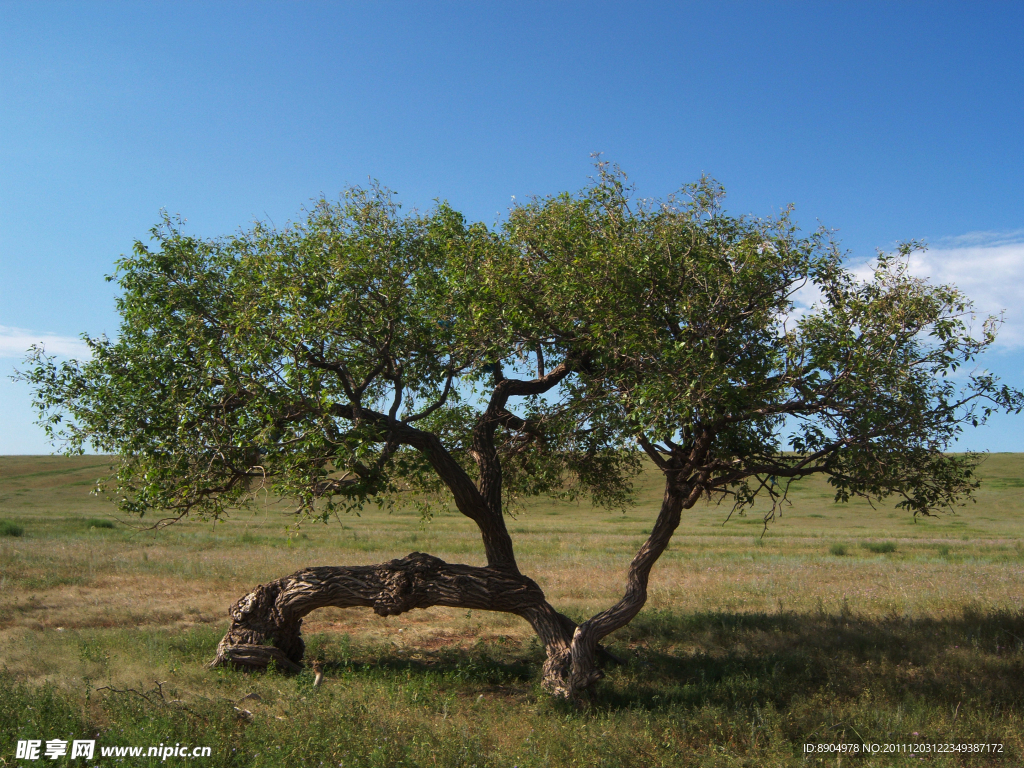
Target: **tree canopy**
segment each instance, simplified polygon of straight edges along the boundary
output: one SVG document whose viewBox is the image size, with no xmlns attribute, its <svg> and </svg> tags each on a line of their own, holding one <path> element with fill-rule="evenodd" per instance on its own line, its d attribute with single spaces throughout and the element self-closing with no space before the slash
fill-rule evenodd
<svg viewBox="0 0 1024 768">
<path fill-rule="evenodd" d="M 859 283 L 843 265 L 843 253 L 823 229 L 802 238 L 787 211 L 771 221 L 728 217 L 719 208 L 724 193 L 710 180 L 689 188 L 683 201 L 633 201 L 620 175 L 606 171 L 585 193 L 538 201 L 513 210 L 507 233 L 520 249 L 509 271 L 522 270 L 524 282 L 576 293 L 585 305 L 596 374 L 602 387 L 613 392 L 609 417 L 620 433 L 637 440 L 655 464 L 670 471 L 673 459 L 690 465 L 701 490 L 733 494 L 741 505 L 749 505 L 758 493 L 772 494 L 779 480 L 827 473 L 840 502 L 857 495 L 878 499 L 899 495 L 900 505 L 925 515 L 963 499 L 972 487 L 975 456 L 944 454 L 966 425 L 982 424 L 994 410 L 1020 411 L 1021 393 L 999 384 L 989 373 L 966 370 L 994 340 L 998 321 L 992 317 L 977 321 L 968 298 L 954 286 L 934 286 L 908 273 L 908 256 L 923 245 L 903 243 L 896 254 L 879 254 L 871 281 Z M 795 306 L 797 292 L 814 296 L 812 308 Z"/>
<path fill-rule="evenodd" d="M 452 566 L 418 552 L 370 571 L 346 570 L 365 585 L 344 599 L 389 614 L 434 603 L 517 612 L 532 623 L 548 649 L 544 683 L 554 692 L 575 697 L 598 678 L 599 640 L 630 620 L 645 603 L 647 577 L 686 510 L 702 497 L 730 499 L 740 509 L 768 496 L 772 515 L 793 480 L 817 473 L 827 475 L 838 500 L 893 497 L 915 514 L 931 514 L 971 495 L 977 455 L 946 453 L 966 424 L 980 424 L 995 410 L 1020 412 L 1024 395 L 969 367 L 995 339 L 995 319 L 974 328 L 970 301 L 955 287 L 930 284 L 909 274 L 906 261 L 916 242 L 878 257 L 872 281 L 856 281 L 828 231 L 801 234 L 788 211 L 770 220 L 728 216 L 721 208 L 722 190 L 706 179 L 665 200 L 638 199 L 619 170 L 600 163 L 597 177 L 582 190 L 518 204 L 499 227 L 471 223 L 445 203 L 426 213 L 403 214 L 390 193 L 379 187 L 351 190 L 338 202 L 318 201 L 300 221 L 280 230 L 262 222 L 223 239 L 196 239 L 168 216 L 117 265 L 121 327 L 115 339 L 86 337 L 92 359 L 60 363 L 37 348 L 22 375 L 33 384 L 43 424 L 72 451 L 93 447 L 120 457 L 109 490 L 126 513 L 218 517 L 267 493 L 295 499 L 297 515 L 323 518 L 367 504 L 418 504 L 426 513 L 450 503 L 480 526 L 487 567 Z M 665 475 L 665 499 L 650 536 L 633 561 L 622 601 L 578 626 L 549 606 L 535 582 L 520 574 L 504 516 L 523 497 L 549 493 L 614 506 L 626 505 L 644 454 Z M 249 594 L 231 610 L 235 621 L 217 659 L 259 666 L 272 657 L 297 665 L 303 655 L 297 627 L 254 630 L 253 605 L 292 605 L 294 615 L 343 598 L 296 601 L 295 584 L 324 583 L 338 575 L 311 568 Z"/>
</svg>

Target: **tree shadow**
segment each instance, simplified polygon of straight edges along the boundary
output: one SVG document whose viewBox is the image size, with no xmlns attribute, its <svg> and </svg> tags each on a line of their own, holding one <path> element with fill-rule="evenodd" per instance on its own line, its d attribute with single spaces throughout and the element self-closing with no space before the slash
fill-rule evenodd
<svg viewBox="0 0 1024 768">
<path fill-rule="evenodd" d="M 524 656 L 524 649 L 480 641 L 470 648 L 446 648 L 426 651 L 412 647 L 406 650 L 372 648 L 350 649 L 347 645 L 341 653 L 327 645 L 324 669 L 328 674 L 349 673 L 361 676 L 396 677 L 431 677 L 440 682 L 456 684 L 463 683 L 496 687 L 531 684 L 537 676 L 544 657 L 542 652 L 530 652 Z"/>
<path fill-rule="evenodd" d="M 622 684 L 600 687 L 597 696 L 602 704 L 612 707 L 663 707 L 670 704 L 739 706 L 764 705 L 786 708 L 795 698 L 808 699 L 820 694 L 832 701 L 859 698 L 867 693 L 894 701 L 916 698 L 953 707 L 967 700 L 991 708 L 1021 709 L 1024 686 L 1024 612 L 967 610 L 951 618 L 864 617 L 847 612 L 837 614 L 704 612 L 696 615 L 654 610 L 643 613 L 614 637 L 613 649 L 631 658 L 627 667 L 609 676 Z"/>
<path fill-rule="evenodd" d="M 917 699 L 952 709 L 968 702 L 987 708 L 1024 712 L 1024 612 L 1003 611 L 989 612 L 969 609 L 957 616 L 945 618 L 868 617 L 856 614 L 707 612 L 692 614 L 663 610 L 647 610 L 610 638 L 609 649 L 626 660 L 624 665 L 607 667 L 607 678 L 595 687 L 591 702 L 600 708 L 661 710 L 672 707 L 694 708 L 716 706 L 732 710 L 770 705 L 784 711 L 797 700 L 854 701 L 866 695 L 893 703 Z M 478 641 L 473 647 L 426 650 L 411 646 L 402 650 L 390 645 L 350 647 L 347 641 L 337 646 L 321 635 L 320 645 L 328 674 L 351 673 L 361 676 L 430 678 L 438 684 L 479 686 L 526 693 L 538 682 L 545 654 L 536 643 Z"/>
</svg>

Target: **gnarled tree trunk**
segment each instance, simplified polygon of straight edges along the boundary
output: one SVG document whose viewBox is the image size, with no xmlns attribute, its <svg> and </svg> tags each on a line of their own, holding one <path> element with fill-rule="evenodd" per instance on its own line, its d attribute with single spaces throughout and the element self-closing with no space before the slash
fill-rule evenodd
<svg viewBox="0 0 1024 768">
<path fill-rule="evenodd" d="M 416 608 L 442 606 L 512 613 L 528 621 L 544 644 L 547 656 L 542 673 L 542 686 L 554 695 L 575 700 L 603 675 L 596 664 L 603 657 L 615 659 L 598 644 L 605 636 L 627 624 L 644 607 L 650 570 L 667 545 L 680 519 L 681 510 L 696 501 L 696 491 L 685 496 L 669 482 L 657 522 L 629 568 L 627 592 L 619 602 L 578 626 L 548 603 L 540 587 L 528 577 L 499 568 L 451 564 L 433 556 L 417 552 L 379 565 L 310 567 L 256 588 L 231 606 L 232 625 L 220 643 L 211 666 L 230 664 L 250 669 L 262 669 L 273 663 L 289 671 L 301 670 L 304 649 L 301 632 L 302 618 L 319 607 L 369 607 L 380 616 L 397 615 Z"/>
<path fill-rule="evenodd" d="M 682 509 L 691 507 L 699 496 L 699 490 L 690 489 L 688 493 L 674 484 L 671 479 L 667 482 L 661 510 L 651 533 L 632 561 L 628 572 L 626 593 L 616 604 L 585 621 L 575 629 L 570 647 L 570 658 L 565 696 L 575 699 L 602 676 L 595 663 L 598 644 L 604 637 L 628 624 L 640 611 L 646 603 L 649 576 L 654 564 L 666 548 L 679 523 Z"/>
<path fill-rule="evenodd" d="M 499 423 L 525 429 L 525 423 L 504 409 L 509 397 L 544 393 L 568 374 L 565 364 L 531 382 L 500 379 L 488 408 L 474 430 L 472 453 L 481 471 L 478 486 L 443 447 L 437 437 L 404 424 L 388 423 L 391 435 L 423 452 L 452 493 L 458 510 L 478 524 L 488 562 L 486 567 L 451 564 L 433 556 L 417 552 L 379 565 L 308 568 L 256 588 L 231 606 L 232 625 L 220 643 L 211 666 L 230 664 L 257 670 L 273 663 L 292 672 L 300 669 L 305 647 L 300 634 L 303 616 L 319 607 L 371 607 L 379 616 L 397 615 L 415 608 L 442 606 L 513 613 L 528 621 L 543 643 L 547 654 L 541 684 L 554 695 L 576 700 L 603 674 L 596 668 L 599 657 L 619 661 L 599 645 L 601 639 L 629 622 L 644 605 L 650 569 L 668 545 L 684 507 L 689 508 L 699 496 L 698 486 L 679 486 L 680 463 L 676 460 L 655 462 L 666 472 L 666 493 L 653 532 L 631 563 L 626 594 L 616 605 L 578 626 L 547 603 L 541 587 L 519 571 L 501 509 L 502 472 L 494 442 L 494 432 Z M 383 422 L 384 417 L 362 409 L 362 416 Z"/>
<path fill-rule="evenodd" d="M 217 656 L 209 666 L 231 664 L 250 669 L 262 669 L 273 663 L 291 672 L 300 670 L 305 647 L 300 634 L 303 617 L 319 607 L 370 607 L 380 616 L 398 615 L 415 608 L 442 606 L 503 612 L 519 615 L 529 622 L 545 645 L 547 659 L 544 669 L 544 685 L 555 694 L 566 688 L 570 663 L 570 650 L 575 624 L 548 605 L 538 584 L 523 575 L 494 568 L 452 564 L 427 554 L 415 552 L 403 558 L 376 565 L 360 566 L 326 566 L 309 568 L 257 587 L 230 607 L 231 627 L 218 645 Z"/>
</svg>

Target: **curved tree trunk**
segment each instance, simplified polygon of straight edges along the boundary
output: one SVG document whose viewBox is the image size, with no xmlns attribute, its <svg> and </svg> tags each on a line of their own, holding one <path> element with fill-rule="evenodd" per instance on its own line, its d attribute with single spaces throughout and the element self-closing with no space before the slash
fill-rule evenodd
<svg viewBox="0 0 1024 768">
<path fill-rule="evenodd" d="M 648 581 L 652 567 L 664 551 L 680 521 L 681 511 L 692 506 L 699 497 L 699 488 L 680 489 L 670 478 L 667 483 L 660 512 L 651 533 L 634 558 L 629 569 L 625 594 L 616 604 L 579 625 L 574 631 L 569 651 L 569 671 L 565 676 L 566 688 L 562 695 L 575 700 L 603 675 L 595 664 L 599 642 L 610 633 L 627 625 L 640 611 L 646 602 Z"/>
<path fill-rule="evenodd" d="M 304 615 L 320 607 L 371 607 L 379 616 L 397 615 L 412 609 L 442 606 L 515 613 L 529 622 L 545 646 L 547 656 L 542 673 L 542 686 L 554 695 L 575 700 L 603 675 L 597 668 L 598 659 L 618 660 L 599 645 L 601 639 L 630 622 L 646 603 L 649 572 L 666 547 L 679 522 L 682 508 L 690 508 L 700 495 L 701 484 L 678 485 L 679 468 L 660 464 L 667 471 L 665 497 L 652 533 L 631 562 L 626 593 L 618 603 L 579 625 L 551 607 L 537 583 L 520 573 L 500 507 L 501 469 L 493 447 L 494 425 L 502 418 L 513 418 L 502 409 L 510 394 L 522 394 L 517 388 L 542 383 L 503 380 L 474 439 L 474 450 L 480 462 L 483 494 L 433 435 L 402 425 L 404 441 L 424 452 L 452 493 L 461 512 L 475 521 L 481 531 L 489 564 L 485 568 L 451 563 L 417 551 L 403 558 L 376 565 L 312 567 L 255 588 L 229 608 L 232 623 L 209 666 L 231 664 L 251 669 L 263 669 L 273 663 L 286 670 L 299 671 L 304 653 L 301 626 Z M 545 377 L 556 381 L 565 371 Z"/>
<path fill-rule="evenodd" d="M 678 526 L 682 509 L 690 507 L 700 495 L 696 488 L 685 494 L 668 482 L 661 509 L 652 532 L 631 563 L 625 595 L 613 606 L 579 625 L 550 606 L 539 586 L 529 577 L 500 568 L 450 564 L 434 556 L 417 552 L 379 565 L 312 567 L 257 587 L 230 607 L 231 626 L 219 645 L 211 667 L 228 664 L 250 669 L 264 669 L 273 663 L 288 671 L 300 671 L 305 647 L 300 635 L 303 616 L 320 607 L 370 607 L 380 616 L 397 615 L 413 609 L 442 606 L 512 613 L 528 621 L 544 644 L 547 656 L 542 673 L 542 686 L 555 696 L 576 700 L 603 675 L 597 664 L 603 658 L 619 661 L 600 646 L 601 639 L 630 622 L 646 603 L 649 574 Z"/>
<path fill-rule="evenodd" d="M 308 568 L 256 588 L 229 608 L 232 623 L 210 665 L 232 664 L 256 670 L 274 663 L 287 670 L 299 671 L 304 652 L 301 630 L 302 618 L 315 608 L 365 606 L 384 616 L 435 605 L 513 613 L 529 622 L 545 646 L 547 657 L 543 672 L 543 685 L 555 695 L 571 696 L 573 688 L 569 680 L 572 663 L 571 645 L 577 625 L 548 604 L 538 584 L 520 573 L 502 512 L 502 471 L 493 436 L 499 423 L 525 429 L 526 423 L 504 409 L 509 397 L 541 394 L 555 386 L 571 372 L 565 363 L 529 382 L 504 378 L 500 373 L 490 403 L 473 431 L 472 453 L 480 469 L 479 487 L 433 434 L 353 404 L 334 406 L 336 416 L 352 419 L 358 416 L 379 426 L 383 435 L 421 451 L 451 493 L 459 511 L 478 524 L 488 562 L 487 567 L 450 564 L 428 554 L 416 553 L 380 565 Z M 596 643 L 591 652 L 618 661 Z"/>
<path fill-rule="evenodd" d="M 370 607 L 380 616 L 398 615 L 415 608 L 444 606 L 518 614 L 529 622 L 544 644 L 548 657 L 544 667 L 544 686 L 556 694 L 566 690 L 570 663 L 570 646 L 576 624 L 552 608 L 546 601 L 540 587 L 529 578 L 500 569 L 448 563 L 431 555 L 415 552 L 403 558 L 376 565 L 343 567 L 329 566 L 308 568 L 254 589 L 229 608 L 232 625 L 219 644 L 211 667 L 228 663 L 248 669 L 264 669 L 272 663 L 291 672 L 300 670 L 305 647 L 300 635 L 303 617 L 319 607 Z"/>
<path fill-rule="evenodd" d="M 626 593 L 615 605 L 578 625 L 548 604 L 541 588 L 529 577 L 500 568 L 450 564 L 434 556 L 417 552 L 382 564 L 363 566 L 328 566 L 307 568 L 256 588 L 236 602 L 228 611 L 233 621 L 209 666 L 231 664 L 250 669 L 264 669 L 272 663 L 288 671 L 300 671 L 304 652 L 301 630 L 303 617 L 319 607 L 370 607 L 380 616 L 397 615 L 416 608 L 442 606 L 512 613 L 528 621 L 544 644 L 547 656 L 542 673 L 542 686 L 555 696 L 576 700 L 603 675 L 596 665 L 603 657 L 618 661 L 598 644 L 605 636 L 629 623 L 645 605 L 649 575 L 679 523 L 682 509 L 691 507 L 700 494 L 695 488 L 686 494 L 669 481 L 655 526 L 629 567 Z"/>
</svg>

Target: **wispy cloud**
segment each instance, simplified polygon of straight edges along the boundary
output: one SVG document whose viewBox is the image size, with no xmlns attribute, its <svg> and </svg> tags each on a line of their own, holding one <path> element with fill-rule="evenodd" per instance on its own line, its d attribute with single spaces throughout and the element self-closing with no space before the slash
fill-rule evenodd
<svg viewBox="0 0 1024 768">
<path fill-rule="evenodd" d="M 47 353 L 71 358 L 86 359 L 90 356 L 89 348 L 78 338 L 59 335 L 0 325 L 0 357 L 24 358 L 32 344 L 43 344 Z"/>
<path fill-rule="evenodd" d="M 955 284 L 973 301 L 980 316 L 1002 315 L 1004 322 L 999 331 L 997 345 L 1010 348 L 1024 347 L 1024 242 L 932 250 L 911 257 L 910 267 L 914 274 L 938 282 Z"/>
<path fill-rule="evenodd" d="M 949 236 L 931 241 L 931 245 L 937 250 L 973 247 L 990 247 L 1008 245 L 1019 245 L 1024 244 L 1024 228 L 1007 232 L 977 231 L 955 236 Z"/>
</svg>

